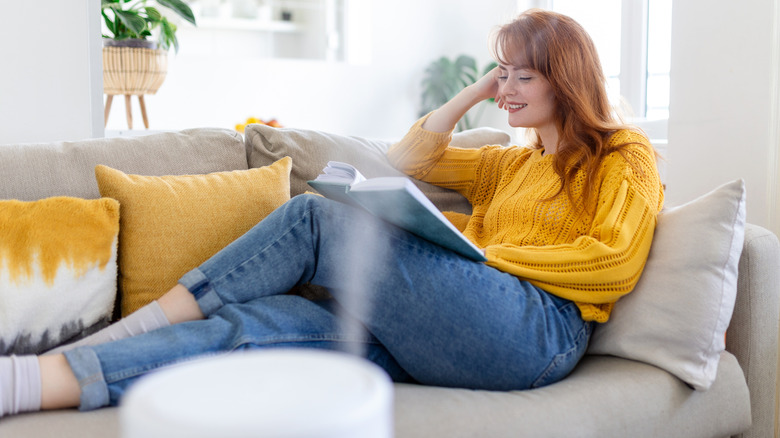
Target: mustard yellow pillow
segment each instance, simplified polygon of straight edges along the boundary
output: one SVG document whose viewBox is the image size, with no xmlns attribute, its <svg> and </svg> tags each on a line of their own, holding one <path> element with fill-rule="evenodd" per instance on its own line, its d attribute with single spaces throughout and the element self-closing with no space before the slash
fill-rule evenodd
<svg viewBox="0 0 780 438">
<path fill-rule="evenodd" d="M 241 235 L 290 198 L 289 181 L 292 158 L 286 157 L 266 167 L 200 175 L 158 176 L 129 175 L 115 169 L 100 165 L 95 170 L 98 186 L 102 196 L 117 199 L 120 204 L 119 264 L 119 283 L 122 317 L 158 298 L 176 284 L 183 274 L 196 267 Z"/>
<path fill-rule="evenodd" d="M 119 204 L 113 199 L 88 200 L 69 197 L 54 197 L 36 201 L 0 200 L 0 355 L 41 353 L 69 340 L 82 332 L 102 327 L 110 321 L 116 296 L 117 282 L 117 242 L 119 230 Z"/>
</svg>

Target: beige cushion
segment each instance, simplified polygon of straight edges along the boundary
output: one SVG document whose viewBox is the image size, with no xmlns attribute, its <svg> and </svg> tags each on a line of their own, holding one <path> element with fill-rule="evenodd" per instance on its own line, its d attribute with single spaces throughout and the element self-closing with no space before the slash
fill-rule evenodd
<svg viewBox="0 0 780 438">
<path fill-rule="evenodd" d="M 94 165 L 101 164 L 133 174 L 157 175 L 196 174 L 247 168 L 243 138 L 233 131 L 218 129 L 200 128 L 178 132 L 162 133 L 136 137 L 85 140 L 81 141 L 36 144 L 0 145 L 0 199 L 35 200 L 52 196 L 70 196 L 91 199 L 100 197 L 94 175 Z"/>
<path fill-rule="evenodd" d="M 121 207 L 119 250 L 120 289 L 122 317 L 161 296 L 176 284 L 183 274 L 196 267 L 255 225 L 263 218 L 289 199 L 290 158 L 284 158 L 268 166 L 252 169 L 201 175 L 149 176 L 132 175 L 104 166 L 97 166 L 95 171 L 101 195 L 119 200 Z"/>
<path fill-rule="evenodd" d="M 455 147 L 468 148 L 478 148 L 487 145 L 496 145 L 509 146 L 512 140 L 510 135 L 504 131 L 495 128 L 487 127 L 481 127 L 454 133 L 451 140 L 450 145 Z"/>
<path fill-rule="evenodd" d="M 717 382 L 706 392 L 694 391 L 669 373 L 648 364 L 607 356 L 586 356 L 570 375 L 557 383 L 533 390 L 501 392 L 428 387 L 419 385 L 397 384 L 395 394 L 396 436 L 406 438 L 446 437 L 451 438 L 484 437 L 565 437 L 592 438 L 725 437 L 735 435 L 749 427 L 751 422 L 749 394 L 736 358 L 725 351 L 722 357 L 724 365 L 719 371 Z"/>
<path fill-rule="evenodd" d="M 306 182 L 317 177 L 330 160 L 340 161 L 352 164 L 367 178 L 386 176 L 400 176 L 404 174 L 394 168 L 386 158 L 386 153 L 392 142 L 332 134 L 319 131 L 285 128 L 274 128 L 258 124 L 248 126 L 245 131 L 249 166 L 254 167 L 264 166 L 285 156 L 293 157 L 294 166 L 291 176 L 291 197 L 311 190 Z M 419 181 L 414 181 L 440 210 L 470 213 L 471 208 L 465 198 L 453 191 Z M 508 144 L 511 138 L 505 132 L 489 128 L 480 128 L 459 133 L 453 136 L 452 144 L 461 147 L 478 147 L 488 144 Z"/>
<path fill-rule="evenodd" d="M 697 389 L 709 389 L 716 376 L 719 358 L 725 347 L 724 336 L 733 312 L 737 289 L 737 269 L 743 246 L 745 221 L 745 189 L 743 180 L 736 180 L 684 205 L 660 212 L 649 257 L 641 278 L 633 291 L 616 303 L 610 319 L 595 330 L 589 349 L 592 354 L 609 354 L 652 364 L 666 370 Z"/>
<path fill-rule="evenodd" d="M 97 324 L 104 325 L 111 319 L 116 294 L 117 276 L 117 242 L 119 230 L 119 204 L 113 199 L 86 200 L 68 197 L 54 197 L 36 201 L 0 200 L 0 355 L 41 353 L 80 334 L 83 330 Z"/>
<path fill-rule="evenodd" d="M 536 390 L 507 392 L 479 391 L 395 383 L 395 438 L 548 437 L 598 438 L 611 437 L 665 438 L 716 437 L 736 435 L 750 426 L 750 400 L 738 362 L 728 353 L 724 353 L 718 380 L 708 392 L 694 392 L 673 376 L 653 366 L 613 357 L 599 356 L 586 356 L 573 374 L 560 382 Z M 56 438 L 119 438 L 119 408 L 105 408 L 87 412 L 72 410 L 50 411 L 6 417 L 0 420 L 0 437 L 48 438 L 57 430 Z"/>
</svg>

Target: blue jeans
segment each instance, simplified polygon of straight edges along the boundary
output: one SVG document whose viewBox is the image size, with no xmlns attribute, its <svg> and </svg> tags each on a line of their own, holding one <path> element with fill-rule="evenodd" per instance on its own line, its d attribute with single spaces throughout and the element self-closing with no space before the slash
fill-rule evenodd
<svg viewBox="0 0 780 438">
<path fill-rule="evenodd" d="M 384 368 L 393 380 L 441 386 L 496 390 L 526 389 L 547 385 L 566 376 L 584 354 L 593 324 L 582 320 L 576 305 L 484 264 L 471 261 L 348 206 L 316 196 L 296 196 L 234 242 L 179 280 L 195 297 L 206 319 L 169 326 L 143 335 L 106 344 L 72 350 L 65 355 L 82 388 L 81 409 L 117 404 L 129 385 L 148 372 L 164 366 L 207 355 L 246 349 L 277 347 L 302 347 L 349 350 L 359 347 L 365 357 Z M 286 293 L 291 289 L 306 282 L 326 287 L 334 299 L 315 301 Z"/>
</svg>

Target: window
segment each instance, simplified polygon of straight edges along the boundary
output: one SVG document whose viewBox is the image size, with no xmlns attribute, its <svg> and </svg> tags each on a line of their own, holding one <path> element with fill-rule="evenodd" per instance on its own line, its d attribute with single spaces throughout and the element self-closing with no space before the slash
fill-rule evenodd
<svg viewBox="0 0 780 438">
<path fill-rule="evenodd" d="M 647 79 L 647 97 L 645 118 L 650 119 L 668 119 L 669 114 L 671 30 L 672 0 L 650 0 L 648 15 Z"/>
<path fill-rule="evenodd" d="M 666 122 L 669 112 L 672 0 L 592 0 L 585 2 L 578 0 L 547 0 L 547 8 L 570 16 L 579 22 L 590 34 L 597 48 L 608 83 L 608 89 L 613 105 L 620 108 L 627 119 L 643 127 L 651 138 L 666 139 Z"/>
</svg>

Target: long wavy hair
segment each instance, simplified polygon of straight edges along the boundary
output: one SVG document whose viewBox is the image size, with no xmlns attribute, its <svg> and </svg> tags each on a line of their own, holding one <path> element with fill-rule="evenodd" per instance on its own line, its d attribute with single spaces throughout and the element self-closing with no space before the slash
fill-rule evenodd
<svg viewBox="0 0 780 438">
<path fill-rule="evenodd" d="M 501 64 L 533 69 L 546 78 L 554 90 L 556 109 L 556 121 L 559 133 L 559 140 L 553 162 L 554 169 L 561 179 L 562 185 L 553 198 L 564 190 L 574 204 L 574 196 L 571 191 L 572 184 L 578 171 L 584 169 L 583 206 L 587 206 L 592 196 L 598 167 L 602 159 L 609 153 L 622 150 L 627 144 L 607 146 L 609 135 L 620 129 L 635 129 L 622 122 L 609 103 L 606 90 L 606 82 L 596 48 L 587 32 L 576 21 L 565 15 L 540 9 L 529 9 L 511 22 L 502 26 L 495 32 L 492 47 L 494 57 Z M 533 130 L 531 147 L 543 148 L 539 134 Z"/>
</svg>

